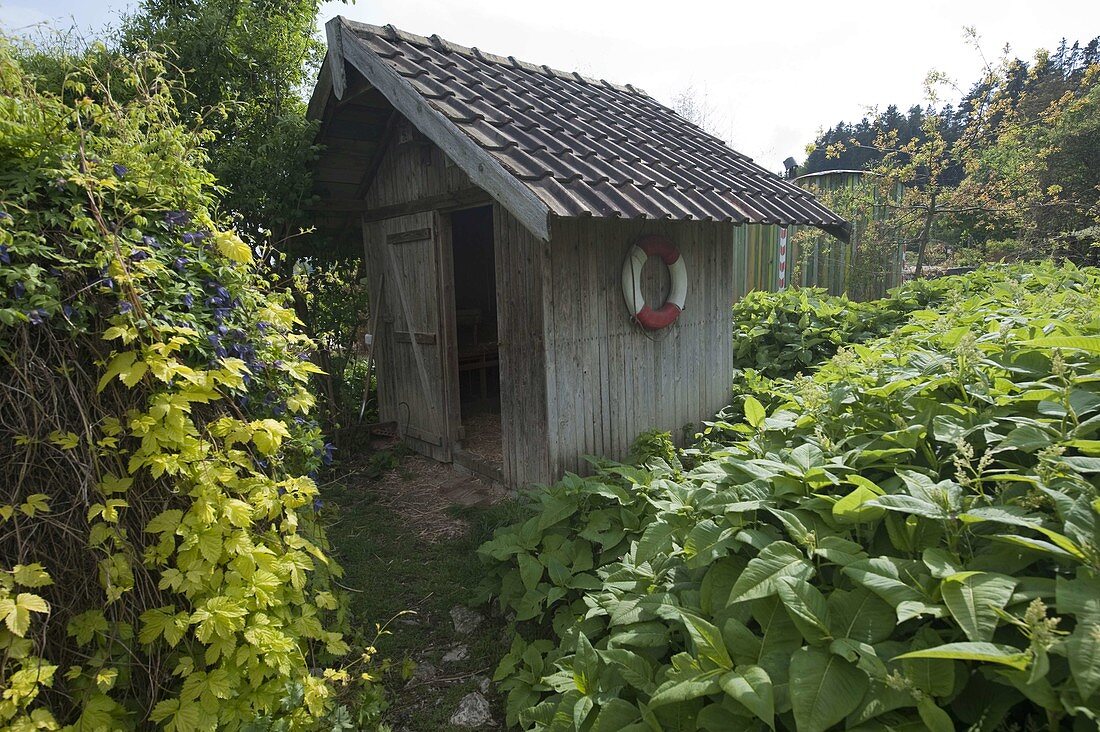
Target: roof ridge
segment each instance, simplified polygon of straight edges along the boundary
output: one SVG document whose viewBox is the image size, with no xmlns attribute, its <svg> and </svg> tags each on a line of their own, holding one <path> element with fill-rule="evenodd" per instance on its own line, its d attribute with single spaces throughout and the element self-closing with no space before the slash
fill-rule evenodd
<svg viewBox="0 0 1100 732">
<path fill-rule="evenodd" d="M 351 20 L 343 16 L 338 16 L 353 32 L 371 34 L 389 40 L 400 40 L 414 45 L 458 54 L 486 62 L 522 69 L 545 76 L 579 81 L 583 83 L 610 88 L 620 92 L 651 98 L 649 94 L 642 89 L 631 84 L 618 84 L 607 80 L 584 76 L 577 72 L 562 71 L 543 64 L 536 64 L 519 60 L 512 56 L 507 57 L 485 52 L 476 47 L 468 47 L 443 38 L 436 33 L 429 37 L 402 30 L 391 24 L 380 26 Z"/>
</svg>

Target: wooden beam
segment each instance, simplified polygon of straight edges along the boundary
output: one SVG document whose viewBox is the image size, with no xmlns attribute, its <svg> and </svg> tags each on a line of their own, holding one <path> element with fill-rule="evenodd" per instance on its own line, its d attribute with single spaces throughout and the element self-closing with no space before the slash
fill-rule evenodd
<svg viewBox="0 0 1100 732">
<path fill-rule="evenodd" d="M 322 120 L 329 97 L 332 93 L 331 63 L 327 59 L 322 64 L 318 77 L 317 83 L 307 107 L 307 118 L 313 120 Z"/>
<path fill-rule="evenodd" d="M 464 171 L 473 182 L 485 190 L 537 237 L 545 242 L 549 240 L 549 208 L 523 183 L 510 173 L 495 159 L 441 113 L 430 106 L 409 82 L 384 61 L 366 48 L 339 16 L 326 24 L 330 34 L 330 53 L 334 45 L 333 38 L 347 60 L 357 69 L 388 99 L 390 103 Z"/>
<path fill-rule="evenodd" d="M 328 59 L 330 63 L 333 90 L 337 99 L 342 99 L 346 90 L 347 83 L 344 62 L 343 38 L 342 34 L 343 22 L 341 17 L 337 16 L 326 23 L 326 33 L 328 44 Z"/>
</svg>

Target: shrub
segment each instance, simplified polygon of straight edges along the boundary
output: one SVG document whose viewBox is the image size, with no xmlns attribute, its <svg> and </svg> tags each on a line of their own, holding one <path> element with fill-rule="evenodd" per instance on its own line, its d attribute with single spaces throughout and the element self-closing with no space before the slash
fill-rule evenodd
<svg viewBox="0 0 1100 732">
<path fill-rule="evenodd" d="M 733 306 L 734 367 L 741 369 L 756 369 L 770 377 L 791 376 L 819 363 L 835 354 L 840 346 L 847 343 L 862 342 L 885 334 L 901 322 L 907 312 L 901 301 L 887 300 L 864 303 L 852 301 L 843 296 L 830 296 L 822 289 L 804 288 L 775 292 L 753 291 Z"/>
<path fill-rule="evenodd" d="M 306 728 L 332 708 L 335 688 L 348 672 L 310 673 L 349 650 L 340 633 L 326 629 L 340 613 L 328 579 L 340 570 L 327 558 L 312 475 L 329 457 L 322 435 L 308 415 L 314 400 L 304 385 L 316 368 L 306 358 L 312 345 L 294 331 L 294 315 L 253 264 L 254 249 L 215 218 L 203 149 L 207 137 L 179 123 L 159 58 L 145 52 L 123 60 L 95 50 L 87 68 L 70 69 L 56 94 L 38 90 L 0 42 L 0 355 L 4 364 L 0 390 L 0 627 L 0 726 L 10 729 L 145 729 L 154 724 L 170 730 L 237 728 L 256 717 L 281 716 L 278 729 Z"/>
<path fill-rule="evenodd" d="M 482 549 L 500 605 L 515 613 L 521 632 L 495 674 L 508 694 L 508 719 L 528 729 L 641 730 L 886 729 L 1090 729 L 1100 711 L 1100 526 L 1100 378 L 1100 272 L 1038 266 L 978 274 L 937 288 L 970 294 L 918 312 L 888 338 L 842 349 L 811 377 L 759 381 L 735 410 L 745 419 L 718 419 L 685 458 L 694 466 L 680 477 L 654 460 L 643 467 L 604 464 L 593 478 L 569 477 L 537 495 L 537 510 L 528 520 L 498 532 Z"/>
</svg>

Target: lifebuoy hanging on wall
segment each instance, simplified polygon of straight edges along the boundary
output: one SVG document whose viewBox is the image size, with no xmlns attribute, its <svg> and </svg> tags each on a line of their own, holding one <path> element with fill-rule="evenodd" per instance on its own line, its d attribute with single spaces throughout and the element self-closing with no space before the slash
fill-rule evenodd
<svg viewBox="0 0 1100 732">
<path fill-rule="evenodd" d="M 651 235 L 643 238 L 632 247 L 623 265 L 622 284 L 625 301 L 635 320 L 647 330 L 658 330 L 669 326 L 678 318 L 684 307 L 687 291 L 687 277 L 685 264 L 677 248 L 665 236 Z M 671 284 L 669 295 L 665 303 L 658 309 L 650 308 L 646 303 L 641 288 L 642 270 L 649 256 L 658 256 L 669 269 Z"/>
</svg>

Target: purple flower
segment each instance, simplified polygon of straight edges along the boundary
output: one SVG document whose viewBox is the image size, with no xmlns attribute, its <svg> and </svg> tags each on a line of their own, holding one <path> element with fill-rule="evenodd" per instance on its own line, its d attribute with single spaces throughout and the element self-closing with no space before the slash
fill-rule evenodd
<svg viewBox="0 0 1100 732">
<path fill-rule="evenodd" d="M 146 246 L 156 250 L 159 250 L 161 247 L 159 243 L 155 237 L 146 235 L 142 237 L 142 243 Z"/>
<path fill-rule="evenodd" d="M 320 511 L 323 507 L 324 504 L 322 500 L 318 498 L 319 499 L 314 499 L 313 503 L 313 507 L 315 511 Z"/>
<path fill-rule="evenodd" d="M 210 233 L 203 231 L 197 231 L 195 232 L 188 232 L 183 234 L 182 237 L 183 242 L 188 243 L 193 243 L 198 242 L 208 237 Z"/>
<path fill-rule="evenodd" d="M 172 267 L 179 272 L 182 272 L 189 261 L 187 257 L 179 257 L 174 260 Z"/>
<path fill-rule="evenodd" d="M 63 304 L 62 311 L 65 317 L 70 319 L 74 313 L 74 309 L 68 304 Z"/>
<path fill-rule="evenodd" d="M 165 214 L 164 219 L 170 226 L 181 226 L 185 225 L 191 221 L 191 214 L 186 211 L 178 210 L 180 211 L 170 211 Z"/>
<path fill-rule="evenodd" d="M 258 321 L 256 325 L 260 333 L 265 333 L 270 325 L 264 321 Z"/>
<path fill-rule="evenodd" d="M 45 319 L 49 317 L 48 313 L 45 309 L 39 308 L 29 310 L 26 314 L 31 324 L 36 326 L 44 323 Z"/>
<path fill-rule="evenodd" d="M 8 219 L 12 218 L 11 217 L 6 211 L 0 210 L 0 220 Z"/>
<path fill-rule="evenodd" d="M 216 347 L 221 345 L 220 337 L 216 334 L 212 333 L 207 336 L 207 339 L 211 346 Z"/>
<path fill-rule="evenodd" d="M 131 261 L 135 262 L 139 262 L 149 258 L 151 255 L 148 251 L 144 250 L 135 250 L 131 255 Z"/>
<path fill-rule="evenodd" d="M 25 293 L 26 289 L 24 284 L 20 281 L 16 281 L 12 288 L 12 293 L 13 299 L 18 299 L 22 297 Z"/>
<path fill-rule="evenodd" d="M 123 314 L 129 313 L 133 308 L 133 306 L 131 302 L 127 300 L 124 300 L 119 303 L 118 311 Z"/>
<path fill-rule="evenodd" d="M 194 296 L 189 293 L 184 295 L 183 300 L 184 307 L 188 310 L 192 308 L 194 300 Z"/>
<path fill-rule="evenodd" d="M 10 256 L 8 248 L 6 245 L 0 245 L 0 263 L 5 264 L 11 264 Z"/>
<path fill-rule="evenodd" d="M 331 443 L 325 443 L 323 450 L 322 461 L 325 465 L 331 465 L 333 461 L 333 454 L 337 447 Z"/>
<path fill-rule="evenodd" d="M 128 172 L 128 168 L 121 164 L 115 163 L 112 167 L 114 174 L 120 178 L 124 177 Z"/>
</svg>

